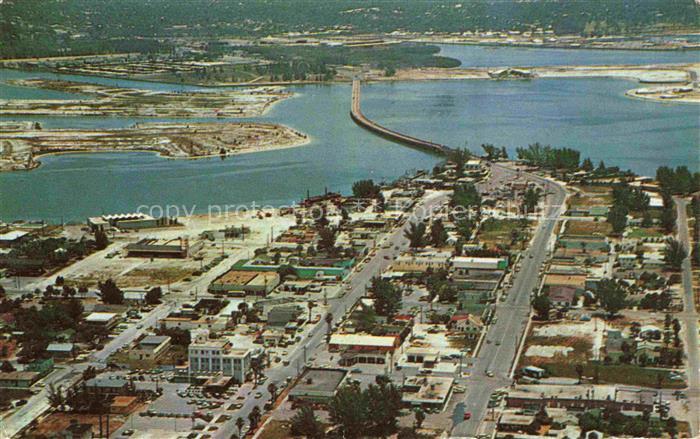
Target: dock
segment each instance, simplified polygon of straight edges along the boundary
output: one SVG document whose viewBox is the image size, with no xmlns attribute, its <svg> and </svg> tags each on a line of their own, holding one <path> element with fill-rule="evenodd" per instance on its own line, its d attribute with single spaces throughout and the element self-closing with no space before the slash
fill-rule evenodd
<svg viewBox="0 0 700 439">
<path fill-rule="evenodd" d="M 350 115 L 354 122 L 360 126 L 380 136 L 392 141 L 422 150 L 433 154 L 442 155 L 446 155 L 452 151 L 450 147 L 404 134 L 385 127 L 367 118 L 361 111 L 361 81 L 358 79 L 354 79 L 352 85 L 352 102 Z"/>
</svg>

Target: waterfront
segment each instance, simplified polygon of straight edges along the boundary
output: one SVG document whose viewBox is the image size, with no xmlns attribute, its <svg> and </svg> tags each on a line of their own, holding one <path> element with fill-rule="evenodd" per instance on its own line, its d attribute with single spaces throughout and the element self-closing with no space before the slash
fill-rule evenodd
<svg viewBox="0 0 700 439">
<path fill-rule="evenodd" d="M 140 205 L 175 204 L 206 213 L 208 205 L 251 203 L 277 205 L 298 201 L 308 192 L 319 193 L 326 189 L 348 193 L 353 181 L 364 178 L 389 181 L 412 169 L 430 169 L 439 158 L 384 140 L 356 126 L 349 117 L 350 85 L 338 85 L 289 87 L 296 96 L 276 104 L 265 116 L 246 120 L 282 123 L 311 136 L 311 144 L 299 148 L 233 157 L 185 161 L 168 160 L 146 153 L 80 154 L 42 157 L 43 166 L 31 172 L 0 173 L 0 219 L 82 220 L 90 214 L 134 211 Z M 535 142 L 580 149 L 584 157 L 651 175 L 658 165 L 699 167 L 699 109 L 692 105 L 645 102 L 626 98 L 623 93 L 636 85 L 632 81 L 601 79 L 546 79 L 530 81 L 439 81 L 370 84 L 363 88 L 363 112 L 387 127 L 455 147 L 467 146 L 479 153 L 482 142 L 507 146 L 512 155 L 516 147 Z M 48 128 L 123 128 L 144 120 L 148 122 L 178 120 L 106 117 L 32 117 Z M 163 90 L 190 90 L 199 88 L 67 75 L 66 79 Z M 0 85 L 0 98 L 41 98 L 46 91 Z M 2 79 L 58 75 L 2 71 Z M 234 119 L 187 119 L 192 122 Z M 645 61 L 650 53 L 635 53 Z M 467 54 L 472 46 L 461 46 Z M 552 64 L 566 62 L 553 58 Z M 59 98 L 53 93 L 44 97 Z"/>
</svg>

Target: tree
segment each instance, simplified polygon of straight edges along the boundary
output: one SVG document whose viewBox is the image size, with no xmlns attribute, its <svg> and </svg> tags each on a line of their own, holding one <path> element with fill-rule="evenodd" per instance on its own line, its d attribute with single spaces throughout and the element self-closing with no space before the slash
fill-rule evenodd
<svg viewBox="0 0 700 439">
<path fill-rule="evenodd" d="M 587 159 L 584 159 L 581 165 L 581 167 L 583 170 L 588 172 L 593 171 L 594 167 L 594 166 L 590 158 L 585 158 Z"/>
<path fill-rule="evenodd" d="M 459 148 L 452 150 L 447 159 L 454 164 L 455 168 L 455 174 L 456 178 L 462 178 L 464 175 L 464 169 L 466 162 L 471 158 L 471 153 L 465 148 Z"/>
<path fill-rule="evenodd" d="M 578 362 L 575 366 L 575 371 L 578 376 L 578 384 L 581 384 L 583 379 L 584 369 L 583 365 L 579 363 Z"/>
<path fill-rule="evenodd" d="M 0 367 L 0 371 L 6 373 L 13 372 L 16 370 L 14 366 L 8 361 L 4 361 Z"/>
<path fill-rule="evenodd" d="M 248 415 L 249 425 L 250 423 L 251 430 L 254 430 L 258 425 L 260 421 L 261 417 L 261 409 L 256 404 Z"/>
<path fill-rule="evenodd" d="M 326 342 L 329 343 L 332 332 L 333 317 L 333 313 L 327 313 L 325 316 L 325 322 L 327 326 L 326 338 Z"/>
<path fill-rule="evenodd" d="M 59 410 L 62 410 L 66 403 L 66 397 L 63 392 L 61 387 L 55 387 L 53 383 L 49 383 L 48 389 L 47 398 L 51 407 L 55 408 Z"/>
<path fill-rule="evenodd" d="M 368 405 L 366 400 L 366 396 L 357 385 L 345 385 L 339 389 L 331 401 L 329 407 L 329 415 L 332 423 L 339 426 L 345 438 L 353 439 L 365 436 L 368 425 Z"/>
<path fill-rule="evenodd" d="M 242 430 L 245 424 L 245 422 L 243 418 L 239 416 L 236 420 L 235 423 L 236 426 L 238 430 L 238 435 L 239 439 L 243 438 L 242 437 Z"/>
<path fill-rule="evenodd" d="M 263 363 L 259 357 L 256 357 L 252 359 L 251 360 L 250 366 L 253 373 L 254 378 L 254 388 L 257 387 L 258 383 L 258 378 L 262 373 L 264 369 L 264 367 Z"/>
<path fill-rule="evenodd" d="M 116 284 L 112 279 L 107 279 L 104 283 L 100 282 L 98 283 L 98 287 L 100 291 L 103 302 L 107 304 L 123 304 L 124 295 L 122 291 L 118 288 Z"/>
<path fill-rule="evenodd" d="M 374 296 L 374 307 L 377 314 L 385 317 L 392 318 L 401 307 L 401 298 L 402 298 L 400 289 L 388 280 L 378 277 L 372 278 L 372 288 Z"/>
<path fill-rule="evenodd" d="M 380 194 L 380 186 L 376 185 L 373 180 L 370 179 L 366 180 L 360 180 L 352 184 L 352 188 L 353 196 L 360 198 L 377 198 Z"/>
<path fill-rule="evenodd" d="M 304 436 L 310 439 L 321 439 L 324 437 L 324 433 L 322 425 L 316 416 L 312 408 L 304 404 L 291 420 L 291 433 L 295 436 Z"/>
<path fill-rule="evenodd" d="M 402 404 L 401 392 L 391 383 L 389 377 L 379 375 L 376 380 L 377 385 L 370 385 L 365 392 L 365 399 L 368 405 L 368 415 L 372 430 L 375 436 L 384 437 L 394 434 L 397 430 L 397 424 Z"/>
<path fill-rule="evenodd" d="M 98 250 L 102 250 L 106 248 L 109 244 L 109 240 L 106 233 L 102 230 L 97 230 L 95 233 L 95 246 Z"/>
<path fill-rule="evenodd" d="M 627 217 L 628 211 L 626 207 L 619 205 L 614 205 L 609 211 L 607 217 L 607 222 L 611 224 L 614 233 L 621 234 L 624 230 L 627 224 Z"/>
<path fill-rule="evenodd" d="M 680 270 L 683 262 L 687 256 L 687 252 L 685 248 L 682 243 L 677 240 L 672 238 L 668 238 L 664 250 L 664 261 L 671 269 L 676 270 Z"/>
<path fill-rule="evenodd" d="M 425 245 L 425 241 L 426 227 L 424 223 L 420 222 L 419 223 L 411 222 L 408 229 L 404 231 L 404 237 L 409 240 L 409 246 L 414 249 L 422 247 Z"/>
<path fill-rule="evenodd" d="M 524 213 L 534 212 L 540 199 L 540 190 L 529 186 L 524 195 L 524 199 L 523 203 Z"/>
<path fill-rule="evenodd" d="M 162 291 L 161 287 L 154 287 L 149 290 L 145 295 L 145 302 L 150 305 L 154 305 L 160 303 L 160 299 L 162 298 Z"/>
<path fill-rule="evenodd" d="M 268 392 L 271 394 L 271 400 L 274 405 L 275 400 L 276 402 L 278 389 L 276 384 L 274 383 L 270 383 L 267 387 Z"/>
<path fill-rule="evenodd" d="M 597 296 L 603 309 L 608 313 L 609 318 L 613 317 L 621 310 L 627 306 L 627 299 L 626 301 L 627 292 L 620 282 L 610 279 L 604 279 L 599 282 L 597 290 Z"/>
<path fill-rule="evenodd" d="M 667 233 L 671 234 L 675 230 L 676 220 L 676 215 L 677 217 L 676 210 L 671 206 L 667 207 L 664 207 L 661 212 L 659 220 L 662 228 Z"/>
<path fill-rule="evenodd" d="M 281 279 L 285 279 L 291 277 L 296 277 L 297 273 L 295 269 L 291 265 L 287 264 L 282 264 L 284 265 L 281 265 L 277 268 L 277 272 Z"/>
<path fill-rule="evenodd" d="M 336 232 L 333 228 L 327 227 L 323 227 L 318 231 L 319 236 L 319 240 L 318 245 L 319 249 L 325 251 L 329 253 L 334 253 L 335 250 Z"/>
<path fill-rule="evenodd" d="M 547 295 L 543 294 L 539 294 L 532 300 L 532 307 L 536 312 L 540 320 L 548 320 L 551 307 L 551 300 Z"/>
<path fill-rule="evenodd" d="M 481 197 L 476 187 L 473 183 L 459 184 L 454 188 L 451 200 L 451 205 L 454 207 L 460 207 L 466 209 L 474 207 L 479 207 L 481 204 Z"/>
<path fill-rule="evenodd" d="M 448 236 L 443 223 L 441 219 L 436 219 L 433 223 L 431 227 L 430 234 L 430 238 L 432 245 L 436 247 L 440 247 L 444 246 L 447 240 Z"/>
<path fill-rule="evenodd" d="M 426 417 L 425 413 L 421 408 L 417 408 L 414 410 L 415 424 L 415 428 L 420 429 Z"/>
</svg>

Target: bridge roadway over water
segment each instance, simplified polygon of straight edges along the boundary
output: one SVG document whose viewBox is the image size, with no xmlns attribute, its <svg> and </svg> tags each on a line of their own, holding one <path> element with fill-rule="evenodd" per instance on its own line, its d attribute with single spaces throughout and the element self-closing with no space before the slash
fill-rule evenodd
<svg viewBox="0 0 700 439">
<path fill-rule="evenodd" d="M 452 149 L 448 146 L 413 137 L 387 128 L 367 118 L 361 111 L 361 81 L 358 79 L 354 79 L 352 85 L 352 102 L 350 116 L 360 126 L 394 142 L 401 143 L 431 153 L 441 155 L 447 155 Z"/>
</svg>

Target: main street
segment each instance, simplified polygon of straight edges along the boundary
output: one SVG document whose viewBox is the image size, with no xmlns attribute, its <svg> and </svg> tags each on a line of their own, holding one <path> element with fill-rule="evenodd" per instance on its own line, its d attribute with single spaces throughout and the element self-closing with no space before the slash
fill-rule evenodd
<svg viewBox="0 0 700 439">
<path fill-rule="evenodd" d="M 539 270 L 545 260 L 555 226 L 562 212 L 566 194 L 563 186 L 533 174 L 523 173 L 520 175 L 543 186 L 547 195 L 545 199 L 545 208 L 528 250 L 522 253 L 520 270 L 513 278 L 513 284 L 507 294 L 507 300 L 496 305 L 495 318 L 496 323 L 489 327 L 487 335 L 472 369 L 472 373 L 467 383 L 467 391 L 460 412 L 471 412 L 471 419 L 459 422 L 453 427 L 452 437 L 475 437 L 487 415 L 487 404 L 492 393 L 498 389 L 513 383 L 510 373 L 530 315 L 530 294 L 539 284 Z M 495 163 L 492 167 L 492 178 L 515 174 L 519 171 Z M 454 418 L 461 419 L 461 414 Z"/>
<path fill-rule="evenodd" d="M 678 316 L 685 329 L 685 342 L 687 357 L 687 371 L 688 387 L 687 391 L 688 403 L 688 418 L 693 438 L 700 433 L 700 354 L 698 344 L 698 321 L 700 317 L 697 312 L 692 287 L 692 267 L 689 255 L 682 263 L 682 280 L 685 310 L 683 314 Z M 687 200 L 675 199 L 677 210 L 677 226 L 678 238 L 690 255 L 690 243 L 686 211 Z"/>
<path fill-rule="evenodd" d="M 336 299 L 329 299 L 329 307 L 328 311 L 333 317 L 333 323 L 342 321 L 344 313 L 364 294 L 372 279 L 386 269 L 393 259 L 408 248 L 408 242 L 404 237 L 404 232 L 411 222 L 421 221 L 429 216 L 432 211 L 447 201 L 447 192 L 429 192 L 414 208 L 404 224 L 393 231 L 386 239 L 385 245 L 376 249 L 376 253 L 365 261 L 363 266 L 352 272 L 345 281 L 345 294 Z M 240 417 L 247 421 L 247 416 L 255 406 L 261 406 L 272 397 L 266 388 L 270 382 L 278 384 L 282 383 L 288 376 L 295 377 L 304 369 L 306 359 L 316 355 L 326 348 L 325 338 L 326 330 L 326 322 L 322 319 L 311 330 L 306 340 L 289 353 L 289 366 L 276 366 L 264 372 L 269 379 L 263 385 L 254 390 L 261 393 L 262 397 L 258 399 L 250 397 L 246 398 L 244 405 L 237 413 L 233 414 L 231 421 L 219 426 L 219 430 L 214 433 L 214 437 L 228 439 L 234 433 L 238 433 L 235 424 L 235 418 Z"/>
</svg>

